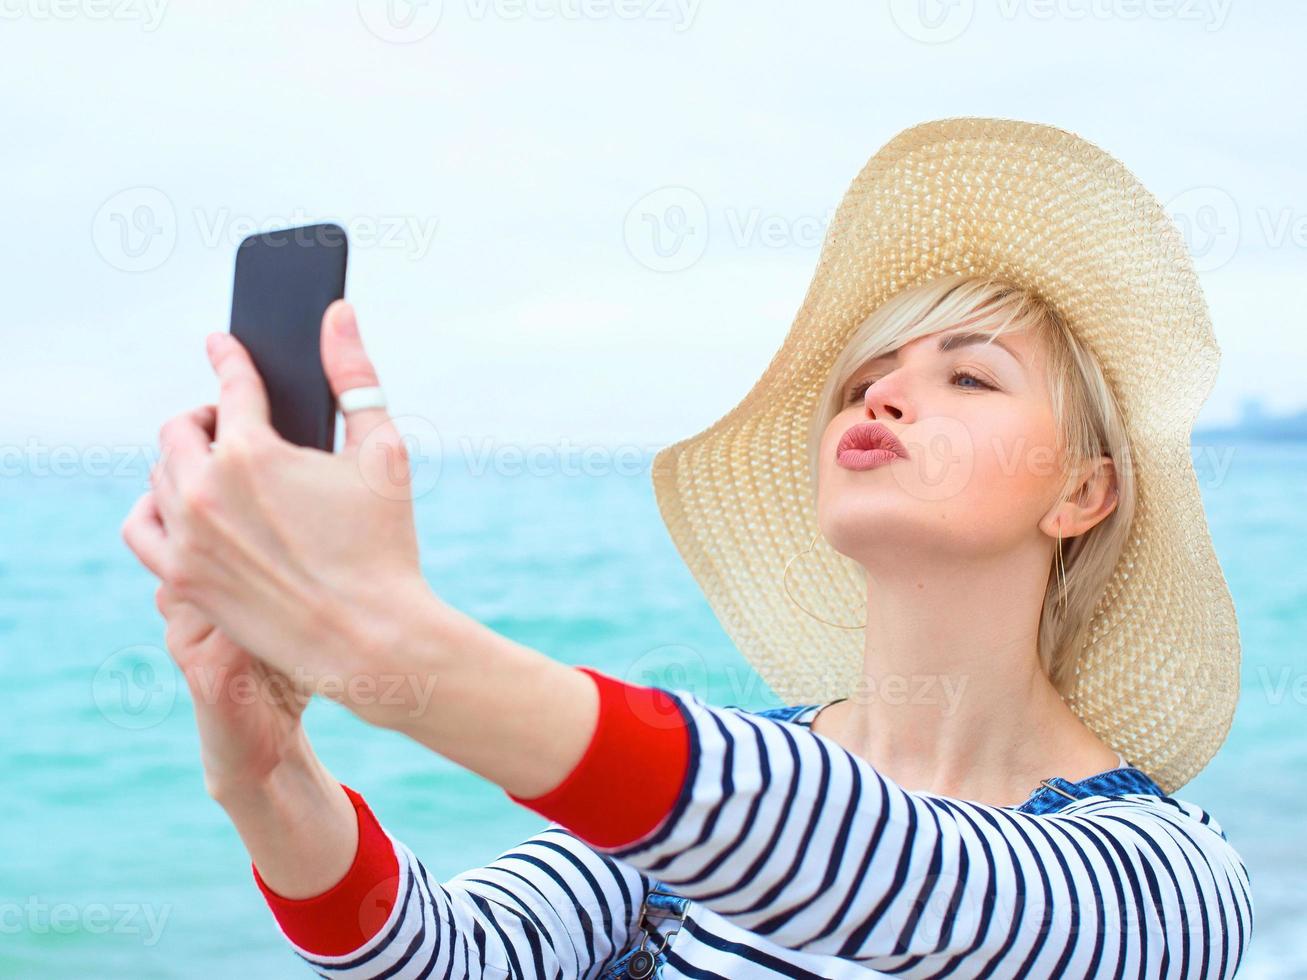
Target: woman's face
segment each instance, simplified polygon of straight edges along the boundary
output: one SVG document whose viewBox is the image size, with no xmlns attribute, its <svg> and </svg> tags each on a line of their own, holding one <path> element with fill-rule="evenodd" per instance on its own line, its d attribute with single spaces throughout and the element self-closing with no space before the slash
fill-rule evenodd
<svg viewBox="0 0 1307 980">
<path fill-rule="evenodd" d="M 833 547 L 869 568 L 927 557 L 979 558 L 1037 542 L 1038 523 L 1056 501 L 1064 479 L 1056 451 L 1056 427 L 1046 385 L 1043 346 L 1026 332 L 1006 334 L 985 346 L 986 336 L 948 330 L 917 338 L 890 354 L 862 364 L 850 377 L 842 394 L 844 407 L 826 427 L 821 442 L 818 476 L 818 521 L 824 535 Z M 843 437 L 861 423 L 879 423 L 906 448 L 907 458 L 867 450 L 837 453 Z"/>
</svg>

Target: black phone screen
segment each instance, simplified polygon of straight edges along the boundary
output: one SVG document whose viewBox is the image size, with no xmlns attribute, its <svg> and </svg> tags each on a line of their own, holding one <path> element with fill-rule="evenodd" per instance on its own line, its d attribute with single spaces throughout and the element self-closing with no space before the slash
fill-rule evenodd
<svg viewBox="0 0 1307 980">
<path fill-rule="evenodd" d="M 322 316 L 330 303 L 344 295 L 348 245 L 344 228 L 328 223 L 257 233 L 243 240 L 237 251 L 230 326 L 230 332 L 247 348 L 264 382 L 269 401 L 272 426 L 286 441 L 331 452 L 334 446 L 336 403 L 327 381 L 321 359 L 320 337 Z"/>
</svg>

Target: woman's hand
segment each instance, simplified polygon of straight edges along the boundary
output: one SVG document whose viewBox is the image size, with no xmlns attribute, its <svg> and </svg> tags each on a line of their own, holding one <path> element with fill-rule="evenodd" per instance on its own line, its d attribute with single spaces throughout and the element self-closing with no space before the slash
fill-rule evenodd
<svg viewBox="0 0 1307 980">
<path fill-rule="evenodd" d="M 123 537 L 140 559 L 172 592 L 234 643 L 288 678 L 302 694 L 321 692 L 348 705 L 366 719 L 377 721 L 396 705 L 381 703 L 384 689 L 399 698 L 427 688 L 416 682 L 424 666 L 399 659 L 420 615 L 425 636 L 431 638 L 431 613 L 444 608 L 422 579 L 414 525 L 407 452 L 399 433 L 383 408 L 348 413 L 345 446 L 338 454 L 288 444 L 272 429 L 263 382 L 243 346 L 228 334 L 212 334 L 208 352 L 220 384 L 219 402 L 170 419 L 161 432 L 161 458 L 151 474 L 153 489 L 141 498 L 123 525 Z M 363 348 L 350 304 L 337 300 L 324 314 L 321 349 L 326 376 L 334 393 L 379 382 Z"/>
<path fill-rule="evenodd" d="M 295 690 L 288 678 L 257 660 L 206 621 L 194 605 L 182 599 L 166 584 L 156 589 L 156 604 L 166 623 L 165 644 L 187 680 L 192 697 L 200 739 L 206 792 L 227 811 L 266 884 L 285 897 L 301 898 L 322 893 L 343 876 L 357 847 L 357 822 L 351 802 L 313 752 L 300 721 L 309 697 Z"/>
<path fill-rule="evenodd" d="M 205 620 L 196 606 L 180 598 L 166 583 L 156 590 L 156 606 L 166 622 L 165 645 L 186 679 L 191 694 L 200 740 L 206 791 L 218 801 L 268 785 L 281 767 L 301 765 L 310 750 L 300 720 L 310 697 L 295 688 L 288 677 L 262 663 Z"/>
<path fill-rule="evenodd" d="M 403 733 L 521 797 L 537 796 L 556 786 L 576 766 L 597 726 L 599 698 L 591 678 L 494 631 L 436 598 L 420 573 L 406 449 L 384 409 L 349 412 L 344 449 L 336 454 L 289 445 L 271 429 L 262 381 L 241 344 L 224 334 L 211 336 L 210 357 L 221 384 L 219 402 L 169 420 L 161 435 L 163 455 L 151 475 L 153 488 L 141 497 L 124 523 L 122 536 L 148 569 L 234 644 L 285 677 L 303 694 L 321 693 L 340 701 L 365 720 Z M 322 360 L 333 393 L 378 383 L 358 336 L 351 307 L 338 301 L 323 315 Z M 244 807 L 248 841 L 286 840 L 285 827 L 311 809 L 297 803 L 305 780 L 295 777 L 296 791 L 277 791 L 263 804 Z M 323 799 L 327 777 L 309 772 L 309 787 Z"/>
</svg>

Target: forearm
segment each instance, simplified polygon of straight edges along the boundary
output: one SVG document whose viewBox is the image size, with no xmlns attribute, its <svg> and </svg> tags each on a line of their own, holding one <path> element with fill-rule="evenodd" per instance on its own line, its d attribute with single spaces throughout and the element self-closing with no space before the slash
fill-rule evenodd
<svg viewBox="0 0 1307 980">
<path fill-rule="evenodd" d="M 387 687 L 409 692 L 403 704 L 394 704 L 378 716 L 382 725 L 410 737 L 443 756 L 499 785 L 509 793 L 530 798 L 553 789 L 577 766 L 596 727 L 599 700 L 592 681 L 577 670 L 498 633 L 435 599 L 428 603 L 410 603 L 406 616 L 402 676 L 377 677 L 378 700 Z"/>
<path fill-rule="evenodd" d="M 231 819 L 254 864 L 267 886 L 286 898 L 295 899 L 321 894 L 339 881 L 350 867 L 358 845 L 358 822 L 352 802 L 313 752 L 302 732 L 297 749 L 262 782 L 211 788 L 210 793 Z"/>
<path fill-rule="evenodd" d="M 398 689 L 431 693 L 375 712 L 369 720 L 402 733 L 500 786 L 511 799 L 557 822 L 590 844 L 617 845 L 642 837 L 668 811 L 684 784 L 689 743 L 684 716 L 670 696 L 659 688 L 626 683 L 588 667 L 570 667 L 499 634 L 431 596 L 419 600 L 410 596 L 394 603 L 379 643 L 375 628 L 366 661 L 373 664 L 371 681 L 401 682 Z"/>
</svg>

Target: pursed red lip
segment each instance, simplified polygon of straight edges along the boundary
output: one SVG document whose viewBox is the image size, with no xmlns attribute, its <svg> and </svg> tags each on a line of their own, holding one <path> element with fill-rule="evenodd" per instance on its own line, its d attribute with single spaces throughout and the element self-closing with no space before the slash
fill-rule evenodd
<svg viewBox="0 0 1307 980">
<path fill-rule="evenodd" d="M 858 453 L 867 453 L 877 451 L 892 453 L 896 457 L 906 459 L 909 455 L 900 440 L 883 424 L 876 422 L 863 422 L 851 426 L 840 438 L 836 451 L 837 459 L 847 451 L 854 451 Z"/>
</svg>

